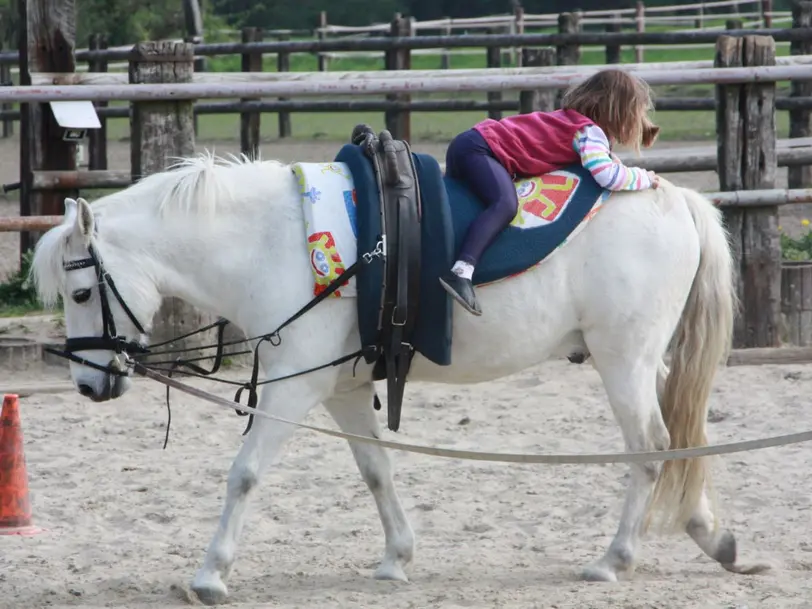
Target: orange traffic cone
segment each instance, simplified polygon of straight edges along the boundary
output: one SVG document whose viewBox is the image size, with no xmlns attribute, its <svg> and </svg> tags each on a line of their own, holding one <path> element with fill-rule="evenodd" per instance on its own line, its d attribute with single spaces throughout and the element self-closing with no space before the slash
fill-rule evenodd
<svg viewBox="0 0 812 609">
<path fill-rule="evenodd" d="M 18 396 L 6 394 L 4 398 L 0 418 L 0 535 L 32 535 L 41 531 L 32 525 L 32 513 L 29 496 L 27 471 L 25 463 L 22 432 L 19 413 Z"/>
</svg>

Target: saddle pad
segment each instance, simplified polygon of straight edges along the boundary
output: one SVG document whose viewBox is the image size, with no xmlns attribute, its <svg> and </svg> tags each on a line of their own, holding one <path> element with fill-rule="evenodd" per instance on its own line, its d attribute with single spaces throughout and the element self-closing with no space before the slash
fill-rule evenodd
<svg viewBox="0 0 812 609">
<path fill-rule="evenodd" d="M 550 174 L 515 182 L 521 205 L 511 224 L 491 244 L 476 269 L 474 283 L 481 285 L 505 279 L 523 272 L 541 263 L 585 226 L 611 193 L 599 187 L 588 171 L 577 165 Z M 436 159 L 428 154 L 412 153 L 420 186 L 422 205 L 421 240 L 422 257 L 418 316 L 412 343 L 416 350 L 437 365 L 450 365 L 451 359 L 453 302 L 439 282 L 439 276 L 452 266 L 469 225 L 485 207 L 462 182 L 444 176 Z M 352 175 L 356 194 L 356 225 L 357 247 L 355 257 L 375 250 L 382 231 L 380 201 L 372 163 L 359 146 L 347 144 L 339 150 L 334 164 L 348 168 Z M 383 261 L 376 257 L 357 273 L 358 318 L 362 345 L 374 344 L 377 336 L 383 281 Z"/>
<path fill-rule="evenodd" d="M 476 267 L 472 280 L 475 285 L 487 284 L 520 274 L 543 262 L 555 251 L 577 234 L 596 213 L 611 193 L 599 186 L 589 172 L 577 164 L 541 176 L 516 180 L 514 184 L 518 195 L 519 207 L 516 215 L 507 228 L 503 230 L 486 250 Z M 455 240 L 454 251 L 458 253 L 470 225 L 484 208 L 483 203 L 462 183 L 446 176 L 444 180 L 451 212 Z"/>
<path fill-rule="evenodd" d="M 319 294 L 335 279 L 345 272 L 357 259 L 356 198 L 353 177 L 346 164 L 338 163 L 311 163 L 302 162 L 293 164 L 292 169 L 298 180 L 306 226 L 306 238 L 314 280 L 314 295 Z M 357 291 L 354 276 L 347 284 L 333 293 L 329 297 L 356 297 Z"/>
</svg>

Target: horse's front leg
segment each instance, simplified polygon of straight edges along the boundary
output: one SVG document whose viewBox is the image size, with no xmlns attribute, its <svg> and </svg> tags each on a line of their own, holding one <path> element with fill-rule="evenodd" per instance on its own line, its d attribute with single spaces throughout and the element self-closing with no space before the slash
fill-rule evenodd
<svg viewBox="0 0 812 609">
<path fill-rule="evenodd" d="M 414 534 L 394 486 L 392 467 L 388 452 L 378 445 L 350 441 L 350 446 L 361 475 L 372 494 L 376 503 L 385 536 L 385 550 L 383 559 L 375 573 L 375 579 L 409 581 L 404 569 L 412 559 L 414 550 Z M 372 406 L 373 386 L 369 383 L 349 392 L 337 394 L 324 402 L 325 407 L 344 432 L 368 437 L 381 438 L 380 424 Z"/>
<path fill-rule="evenodd" d="M 259 416 L 254 418 L 253 426 L 231 467 L 228 477 L 225 503 L 217 529 L 207 551 L 204 562 L 193 580 L 192 589 L 204 604 L 211 605 L 224 602 L 228 596 L 225 582 L 233 566 L 239 537 L 245 521 L 247 503 L 262 474 L 278 455 L 283 445 L 292 435 L 296 427 Z M 315 374 L 309 378 L 294 379 L 278 384 L 267 385 L 262 391 L 258 409 L 293 422 L 300 422 L 314 406 L 325 397 L 326 373 L 319 373 L 319 379 Z"/>
</svg>

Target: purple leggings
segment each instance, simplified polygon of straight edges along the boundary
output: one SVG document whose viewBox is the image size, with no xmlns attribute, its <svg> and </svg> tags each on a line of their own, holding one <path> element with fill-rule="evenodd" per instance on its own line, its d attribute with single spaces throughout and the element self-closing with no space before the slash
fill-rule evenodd
<svg viewBox="0 0 812 609">
<path fill-rule="evenodd" d="M 446 155 L 446 174 L 450 177 L 464 182 L 476 196 L 480 198 L 486 207 L 470 225 L 457 258 L 475 266 L 485 250 L 516 215 L 518 208 L 518 199 L 512 177 L 496 158 L 482 135 L 474 129 L 470 129 L 455 137 L 448 147 Z"/>
</svg>

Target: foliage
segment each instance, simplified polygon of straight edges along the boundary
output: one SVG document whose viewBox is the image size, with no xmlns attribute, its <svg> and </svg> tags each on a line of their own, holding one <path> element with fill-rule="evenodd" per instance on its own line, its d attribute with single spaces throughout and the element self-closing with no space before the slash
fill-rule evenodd
<svg viewBox="0 0 812 609">
<path fill-rule="evenodd" d="M 17 39 L 16 34 L 19 26 L 18 13 L 18 0 L 0 0 L 0 48 L 15 48 L 17 44 Z"/>
<path fill-rule="evenodd" d="M 234 28 L 249 26 L 261 27 L 267 29 L 293 28 L 298 29 L 317 27 L 320 11 L 328 11 L 329 22 L 344 25 L 365 25 L 378 22 L 387 22 L 391 20 L 395 12 L 401 11 L 407 13 L 404 0 L 344 0 L 339 3 L 322 0 L 300 0 L 295 3 L 285 0 L 211 0 L 213 13 L 222 17 Z M 468 0 L 474 4 L 476 0 Z"/>
<path fill-rule="evenodd" d="M 792 237 L 786 233 L 779 226 L 782 255 L 782 259 L 790 261 L 808 261 L 812 260 L 812 230 L 807 230 L 807 232 L 797 237 Z M 801 221 L 802 226 L 807 227 L 810 225 L 810 221 L 805 219 Z"/>
<path fill-rule="evenodd" d="M 128 45 L 141 41 L 184 38 L 186 31 L 183 2 L 176 0 L 171 2 L 163 0 L 76 0 L 77 30 L 76 38 L 78 47 L 85 46 L 90 35 L 98 33 L 106 34 L 108 46 Z M 224 19 L 211 12 L 211 2 L 203 1 L 201 5 L 203 12 L 204 31 L 214 31 L 227 27 Z M 214 37 L 206 36 L 210 41 L 214 41 Z"/>
<path fill-rule="evenodd" d="M 617 9 L 634 7 L 634 0 L 581 0 L 573 4 L 570 0 L 344 0 L 340 2 L 324 0 L 199 0 L 202 11 L 207 40 L 216 40 L 218 30 L 255 26 L 267 29 L 311 29 L 317 26 L 319 13 L 327 10 L 329 23 L 348 25 L 363 25 L 390 21 L 395 11 L 422 20 L 450 17 L 460 18 L 512 13 L 516 4 L 521 4 L 527 13 L 554 13 L 574 10 Z M 91 34 L 102 33 L 107 35 L 109 46 L 128 45 L 140 41 L 183 37 L 185 32 L 183 0 L 74 0 L 76 8 L 77 46 L 84 46 Z M 18 28 L 17 10 L 21 0 L 0 0 L 0 41 L 6 48 L 15 46 L 13 34 Z M 679 4 L 679 0 L 645 0 L 648 6 Z M 773 10 L 789 10 L 790 0 L 776 0 Z"/>
<path fill-rule="evenodd" d="M 0 311 L 6 309 L 37 310 L 41 308 L 41 304 L 38 299 L 35 291 L 27 279 L 33 256 L 33 251 L 29 251 L 23 256 L 21 268 L 15 273 L 8 277 L 4 283 L 0 283 Z"/>
</svg>

